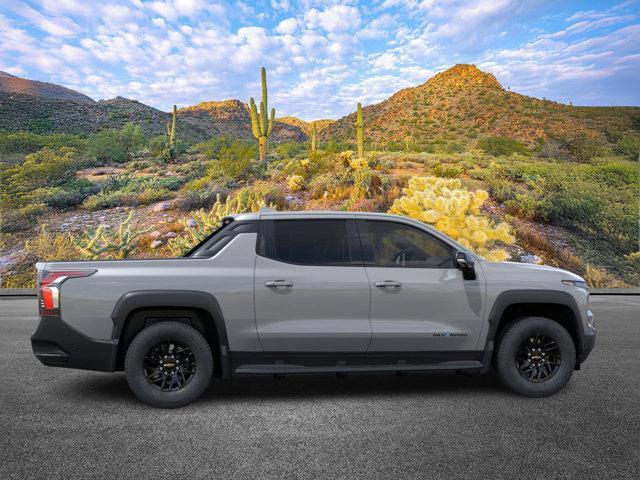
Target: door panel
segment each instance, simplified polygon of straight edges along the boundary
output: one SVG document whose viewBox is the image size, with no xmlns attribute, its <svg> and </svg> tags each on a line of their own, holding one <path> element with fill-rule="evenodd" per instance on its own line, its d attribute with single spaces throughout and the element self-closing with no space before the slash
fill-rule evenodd
<svg viewBox="0 0 640 480">
<path fill-rule="evenodd" d="M 258 333 L 264 351 L 294 352 L 313 351 L 333 351 L 364 352 L 370 342 L 371 334 L 369 315 L 370 291 L 364 268 L 360 267 L 330 267 L 293 265 L 258 256 L 255 273 L 255 308 Z M 291 282 L 291 286 L 267 287 L 264 283 L 279 280 Z"/>
<path fill-rule="evenodd" d="M 409 268 L 385 268 L 367 267 L 367 272 L 372 283 L 391 280 L 401 283 L 401 287 L 380 287 L 372 286 L 371 314 L 372 339 L 369 351 L 431 351 L 474 350 L 480 330 L 483 299 L 480 287 L 481 279 L 470 281 L 463 280 L 461 271 L 454 269 Z"/>
<path fill-rule="evenodd" d="M 362 261 L 355 225 L 343 220 L 286 220 L 281 221 L 264 222 L 260 232 L 259 253 L 256 260 L 254 281 L 256 322 L 259 338 L 264 351 L 287 352 L 365 352 L 372 336 L 369 318 L 370 287 Z"/>
<path fill-rule="evenodd" d="M 454 267 L 452 248 L 427 232 L 399 222 L 379 221 L 359 221 L 358 226 L 361 236 L 367 275 L 371 283 L 371 314 L 372 340 L 368 351 L 433 351 L 474 350 L 482 325 L 484 298 L 484 281 L 479 271 L 477 280 L 467 281 L 462 278 L 462 272 Z"/>
</svg>

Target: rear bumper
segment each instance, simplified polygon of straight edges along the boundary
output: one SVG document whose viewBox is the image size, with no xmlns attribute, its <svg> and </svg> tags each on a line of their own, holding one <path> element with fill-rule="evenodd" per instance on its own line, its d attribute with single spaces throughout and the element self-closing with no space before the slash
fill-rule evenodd
<svg viewBox="0 0 640 480">
<path fill-rule="evenodd" d="M 67 324 L 59 317 L 42 317 L 36 331 L 31 338 L 32 347 L 34 354 L 43 365 L 100 371 L 114 371 L 117 351 L 117 343 L 113 341 L 94 340 L 77 331 Z"/>
</svg>

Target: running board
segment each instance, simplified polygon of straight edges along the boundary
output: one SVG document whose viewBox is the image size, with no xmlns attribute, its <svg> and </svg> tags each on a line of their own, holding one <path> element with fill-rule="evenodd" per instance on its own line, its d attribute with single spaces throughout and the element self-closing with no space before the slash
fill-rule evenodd
<svg viewBox="0 0 640 480">
<path fill-rule="evenodd" d="M 342 373 L 409 372 L 455 371 L 482 370 L 483 364 L 478 361 L 451 361 L 431 364 L 405 364 L 405 363 L 385 365 L 338 365 L 316 366 L 306 366 L 286 364 L 272 364 L 264 365 L 256 364 L 240 365 L 232 372 L 236 375 L 255 375 L 266 374 L 270 375 L 303 374 Z"/>
</svg>

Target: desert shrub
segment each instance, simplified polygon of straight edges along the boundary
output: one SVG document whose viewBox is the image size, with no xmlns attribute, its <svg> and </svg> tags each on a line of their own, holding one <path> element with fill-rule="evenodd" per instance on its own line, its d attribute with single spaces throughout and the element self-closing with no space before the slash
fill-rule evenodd
<svg viewBox="0 0 640 480">
<path fill-rule="evenodd" d="M 102 259 L 106 258 L 121 259 L 128 258 L 137 247 L 143 235 L 151 229 L 137 229 L 131 225 L 133 211 L 130 211 L 126 219 L 115 228 L 109 228 L 103 224 L 94 230 L 77 237 L 71 237 L 71 241 L 80 254 L 84 257 L 90 259 Z"/>
<path fill-rule="evenodd" d="M 159 135 L 151 138 L 148 143 L 148 150 L 150 155 L 154 157 L 159 157 L 164 155 L 166 148 L 167 144 L 166 135 Z"/>
<path fill-rule="evenodd" d="M 479 138 L 477 146 L 487 154 L 494 156 L 507 156 L 516 153 L 526 155 L 530 153 L 526 146 L 516 140 L 504 137 L 494 136 Z"/>
<path fill-rule="evenodd" d="M 72 207 L 80 204 L 88 197 L 96 193 L 99 188 L 96 184 L 86 179 L 76 179 L 66 183 L 59 187 L 49 187 L 36 189 L 32 191 L 32 200 L 43 203 L 52 208 L 58 208 L 62 209 Z"/>
<path fill-rule="evenodd" d="M 256 156 L 257 152 L 256 145 L 238 140 L 234 140 L 229 146 L 225 146 L 221 148 L 218 154 L 218 161 L 212 162 L 209 168 L 211 172 L 218 170 L 223 175 L 232 178 L 236 178 L 241 176 L 246 171 L 250 164 Z"/>
<path fill-rule="evenodd" d="M 526 194 L 521 194 L 515 194 L 514 198 L 506 201 L 505 206 L 508 213 L 523 219 L 534 220 L 537 218 L 539 210 L 539 203 L 533 196 Z"/>
<path fill-rule="evenodd" d="M 191 213 L 190 218 L 183 221 L 184 229 L 184 235 L 173 238 L 169 240 L 168 245 L 169 249 L 174 256 L 181 256 L 203 240 L 217 228 L 221 225 L 223 218 L 232 214 L 254 211 L 258 210 L 266 204 L 264 200 L 256 201 L 253 198 L 249 200 L 249 195 L 245 195 L 230 197 L 223 201 L 219 196 L 209 212 L 202 209 Z"/>
<path fill-rule="evenodd" d="M 202 189 L 204 190 L 192 191 L 189 190 L 180 192 L 175 201 L 175 207 L 180 210 L 185 211 L 191 211 L 207 207 L 213 204 L 219 195 L 224 199 L 226 196 L 226 192 L 222 192 L 218 190 L 210 189 Z"/>
<path fill-rule="evenodd" d="M 409 180 L 407 187 L 403 189 L 403 196 L 394 202 L 389 212 L 406 215 L 429 224 L 490 260 L 500 261 L 508 258 L 507 252 L 497 247 L 499 243 L 511 244 L 514 240 L 509 224 L 503 223 L 496 224 L 480 213 L 480 207 L 488 198 L 488 192 L 481 190 L 472 192 L 463 188 L 460 179 L 445 179 L 434 177 L 414 177 Z"/>
<path fill-rule="evenodd" d="M 576 160 L 582 162 L 587 162 L 602 154 L 602 146 L 597 138 L 584 132 L 576 132 L 576 133 L 557 138 L 557 139 L 568 152 L 571 157 Z"/>
<path fill-rule="evenodd" d="M 113 161 L 118 162 L 123 162 L 127 160 L 143 146 L 144 138 L 140 126 L 128 122 L 121 130 L 111 129 L 103 130 L 91 136 L 88 143 L 88 151 L 91 156 L 95 157 L 98 161 L 105 162 Z"/>
<path fill-rule="evenodd" d="M 4 208 L 13 207 L 21 207 L 31 202 L 31 195 L 34 189 L 60 186 L 72 176 L 81 164 L 76 158 L 76 150 L 64 147 L 56 151 L 46 148 L 26 156 L 24 162 L 4 169 L 0 173 L 0 203 Z"/>
<path fill-rule="evenodd" d="M 464 170 L 461 166 L 453 165 L 449 164 L 439 163 L 434 166 L 432 170 L 435 175 L 439 177 L 452 178 L 458 178 L 462 174 Z"/>
<path fill-rule="evenodd" d="M 275 150 L 276 154 L 282 159 L 292 159 L 297 157 L 301 155 L 306 152 L 308 148 L 306 144 L 301 142 L 284 142 L 276 145 Z"/>
<path fill-rule="evenodd" d="M 133 192 L 129 189 L 117 190 L 108 192 L 104 191 L 89 197 L 82 203 L 82 207 L 89 210 L 98 210 L 119 207 L 134 207 L 146 205 L 169 198 L 176 194 L 165 188 L 159 187 L 146 187 Z"/>
<path fill-rule="evenodd" d="M 88 198 L 83 202 L 82 207 L 89 210 L 98 210 L 112 208 L 122 206 L 138 206 L 137 194 L 118 191 L 114 191 L 112 192 L 101 192 Z"/>
<path fill-rule="evenodd" d="M 636 160 L 640 159 L 640 134 L 624 134 L 617 140 L 615 148 L 617 152 L 632 160 Z"/>
<path fill-rule="evenodd" d="M 33 153 L 45 147 L 54 150 L 58 150 L 63 147 L 69 147 L 81 150 L 86 147 L 86 139 L 78 135 L 60 134 L 41 135 L 35 133 L 22 131 L 14 132 L 3 132 L 0 132 L 0 153 L 19 153 L 24 154 Z"/>
<path fill-rule="evenodd" d="M 72 260 L 83 259 L 81 253 L 77 250 L 68 234 L 53 233 L 49 231 L 46 225 L 42 225 L 37 234 L 25 242 L 25 257 L 12 267 L 10 271 L 3 275 L 2 286 L 6 288 L 31 288 L 35 287 L 36 275 L 35 263 L 41 261 Z"/>
<path fill-rule="evenodd" d="M 301 175 L 290 175 L 287 179 L 287 186 L 290 191 L 295 192 L 296 192 L 303 189 L 304 187 L 304 177 Z"/>
<path fill-rule="evenodd" d="M 204 142 L 194 145 L 192 149 L 194 153 L 199 153 L 204 155 L 210 159 L 217 158 L 221 149 L 230 147 L 236 141 L 233 137 L 227 136 L 215 136 L 210 139 Z"/>
</svg>

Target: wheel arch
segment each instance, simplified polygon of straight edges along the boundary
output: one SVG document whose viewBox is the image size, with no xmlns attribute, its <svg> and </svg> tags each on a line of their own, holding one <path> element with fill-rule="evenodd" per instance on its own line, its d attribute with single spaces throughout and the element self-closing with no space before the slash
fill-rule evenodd
<svg viewBox="0 0 640 480">
<path fill-rule="evenodd" d="M 510 290 L 501 293 L 494 302 L 488 317 L 489 328 L 485 345 L 483 363 L 488 370 L 493 360 L 495 347 L 500 339 L 500 335 L 508 325 L 518 318 L 529 316 L 541 316 L 555 321 L 564 327 L 573 339 L 576 350 L 576 368 L 579 368 L 581 346 L 580 323 L 580 311 L 574 298 L 566 292 L 551 290 Z"/>
<path fill-rule="evenodd" d="M 214 349 L 213 354 L 218 360 L 219 369 L 216 373 L 225 378 L 230 376 L 228 337 L 221 308 L 215 296 L 207 292 L 191 290 L 141 290 L 127 293 L 118 299 L 110 317 L 113 321 L 112 340 L 118 346 L 114 369 L 121 368 L 128 344 L 139 331 L 147 325 L 145 318 L 168 319 L 185 319 L 203 334 Z"/>
</svg>

